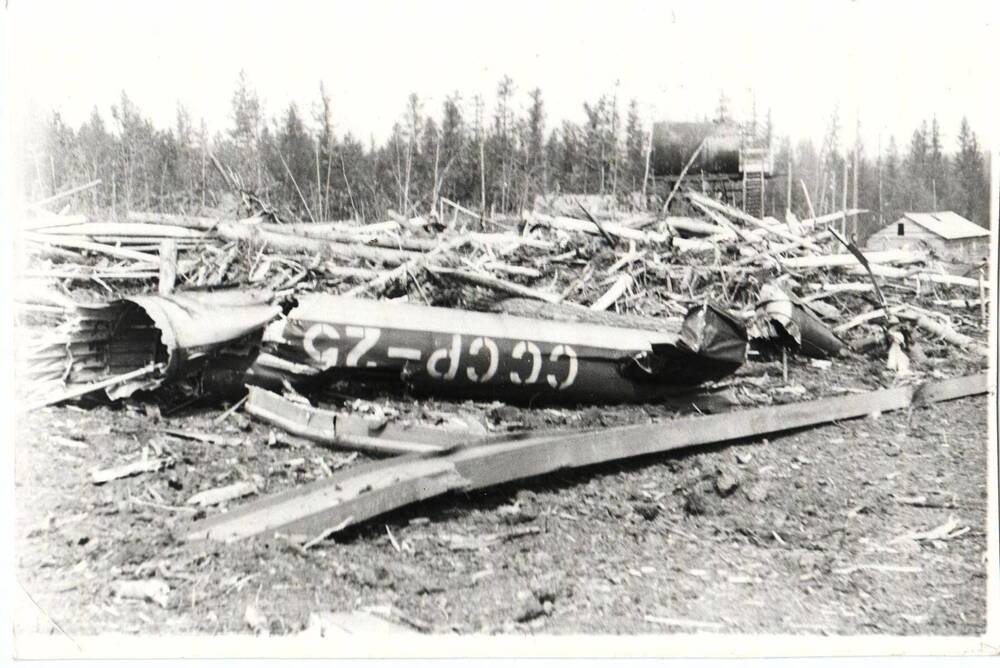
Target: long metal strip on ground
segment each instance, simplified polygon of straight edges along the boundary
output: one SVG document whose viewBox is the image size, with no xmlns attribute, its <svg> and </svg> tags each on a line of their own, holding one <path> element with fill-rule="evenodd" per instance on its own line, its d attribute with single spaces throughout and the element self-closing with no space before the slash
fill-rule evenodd
<svg viewBox="0 0 1000 668">
<path fill-rule="evenodd" d="M 979 374 L 938 382 L 702 417 L 687 417 L 649 425 L 638 425 L 563 435 L 551 435 L 455 450 L 447 454 L 431 456 L 404 456 L 341 472 L 321 481 L 273 495 L 194 524 L 186 536 L 187 540 L 232 540 L 279 531 L 286 535 L 312 537 L 334 527 L 345 528 L 386 512 L 457 489 L 469 490 L 532 477 L 562 469 L 575 468 L 626 458 L 696 446 L 721 443 L 937 402 L 988 392 L 987 374 Z"/>
</svg>

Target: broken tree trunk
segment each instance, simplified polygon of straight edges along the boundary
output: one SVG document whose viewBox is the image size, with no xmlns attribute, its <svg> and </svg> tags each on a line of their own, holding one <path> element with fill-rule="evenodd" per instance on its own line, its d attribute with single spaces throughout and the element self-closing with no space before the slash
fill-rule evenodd
<svg viewBox="0 0 1000 668">
<path fill-rule="evenodd" d="M 665 201 L 661 211 L 661 215 L 665 215 L 669 209 L 670 204 L 692 164 L 693 164 L 704 147 L 708 138 L 708 136 L 701 141 L 684 166 L 680 174 L 671 191 Z"/>
<path fill-rule="evenodd" d="M 928 316 L 909 309 L 902 309 L 897 312 L 898 317 L 913 322 L 920 328 L 939 337 L 949 343 L 969 352 L 988 358 L 989 354 L 989 348 L 979 341 L 956 331 L 951 327 L 942 322 L 937 322 Z"/>
<path fill-rule="evenodd" d="M 786 267 L 797 269 L 834 267 L 860 265 L 861 264 L 857 257 L 850 253 L 829 255 L 795 257 L 782 261 Z M 865 253 L 865 257 L 871 262 L 878 264 L 912 264 L 926 261 L 928 257 L 926 253 L 921 251 L 892 250 Z"/>
<path fill-rule="evenodd" d="M 274 250 L 289 252 L 304 252 L 314 254 L 331 254 L 351 258 L 362 258 L 392 266 L 401 265 L 418 257 L 419 253 L 370 246 L 362 244 L 348 244 L 320 239 L 302 237 L 268 231 L 261 226 L 260 219 L 249 219 L 235 223 L 229 222 L 220 223 L 215 231 L 221 237 L 228 240 L 255 242 L 267 245 Z"/>
<path fill-rule="evenodd" d="M 370 290 L 379 291 L 393 281 L 403 278 L 409 273 L 426 264 L 431 258 L 461 246 L 469 240 L 464 236 L 459 236 L 440 244 L 432 250 L 425 253 L 416 255 L 407 261 L 401 263 L 392 270 L 380 273 L 374 278 L 345 292 L 343 296 L 359 296 Z"/>
<path fill-rule="evenodd" d="M 212 230 L 220 221 L 220 219 L 208 217 L 202 217 L 150 212 L 139 212 L 129 211 L 127 215 L 128 220 L 136 222 L 175 226 L 208 231 Z"/>
<path fill-rule="evenodd" d="M 633 278 L 627 274 L 621 274 L 610 288 L 590 306 L 590 309 L 596 311 L 602 311 L 606 310 L 616 302 L 634 282 Z"/>
<path fill-rule="evenodd" d="M 823 249 L 809 240 L 781 228 L 785 226 L 772 226 L 757 218 L 737 209 L 695 192 L 687 191 L 687 197 L 693 202 L 697 202 L 708 208 L 713 208 L 734 219 L 741 220 L 761 229 L 770 234 L 784 238 L 790 241 L 800 242 L 804 246 L 816 252 L 823 253 Z"/>
<path fill-rule="evenodd" d="M 983 393 L 989 389 L 986 373 L 929 384 L 902 387 L 703 417 L 686 417 L 658 424 L 630 426 L 557 436 L 547 436 L 459 449 L 439 456 L 406 456 L 348 470 L 309 485 L 280 493 L 194 524 L 185 536 L 189 542 L 208 539 L 230 541 L 279 531 L 283 534 L 313 536 L 332 527 L 344 528 L 401 507 L 454 490 L 468 491 L 557 471 L 694 446 L 722 443 L 758 436 Z"/>
<path fill-rule="evenodd" d="M 651 231 L 645 231 L 624 226 L 610 222 L 598 224 L 588 221 L 562 216 L 551 216 L 544 214 L 532 212 L 527 219 L 531 222 L 570 232 L 579 232 L 594 235 L 599 235 L 603 232 L 613 237 L 617 237 L 645 243 L 666 243 L 671 238 L 667 235 Z"/>
<path fill-rule="evenodd" d="M 937 272 L 924 271 L 875 264 L 870 267 L 871 273 L 879 277 L 897 279 L 907 279 L 911 278 L 941 284 L 972 288 L 978 290 L 980 282 L 976 279 Z M 846 272 L 852 274 L 860 274 L 867 273 L 863 267 L 848 266 Z M 984 289 L 991 289 L 990 283 L 984 282 Z"/>
</svg>

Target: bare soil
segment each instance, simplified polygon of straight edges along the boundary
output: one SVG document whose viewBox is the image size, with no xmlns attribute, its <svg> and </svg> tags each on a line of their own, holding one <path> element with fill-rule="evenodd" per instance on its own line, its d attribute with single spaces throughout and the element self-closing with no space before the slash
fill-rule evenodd
<svg viewBox="0 0 1000 668">
<path fill-rule="evenodd" d="M 654 456 L 547 476 L 467 495 L 452 495 L 397 511 L 304 551 L 278 537 L 227 544 L 183 544 L 178 538 L 198 514 L 223 512 L 225 508 L 194 509 L 185 503 L 194 493 L 241 480 L 254 481 L 264 495 L 364 462 L 366 457 L 282 439 L 238 412 L 219 423 L 220 407 L 190 407 L 174 413 L 135 401 L 119 407 L 51 407 L 23 417 L 16 430 L 16 568 L 24 594 L 16 626 L 21 633 L 297 633 L 306 627 L 311 613 L 372 607 L 416 631 L 440 633 L 654 633 L 716 631 L 737 633 L 977 635 L 986 632 L 987 398 L 981 396 L 728 445 Z M 377 399 L 404 414 L 472 414 L 490 429 L 582 427 L 669 420 L 672 412 L 661 406 L 530 409 L 497 404 L 420 401 L 398 396 Z M 821 369 L 795 361 L 787 389 L 774 365 L 749 364 L 731 385 L 743 405 L 799 400 L 892 385 L 877 360 L 855 359 Z M 134 461 L 145 454 L 173 458 L 171 467 L 96 486 L 88 471 Z M 160 603 L 116 596 L 113 582 L 152 578 L 167 582 L 170 595 Z M 226 444 L 210 444 L 162 434 L 165 426 L 226 436 Z M 905 535 L 939 526 L 955 518 L 954 538 L 916 541 Z M 973 363 L 950 351 L 930 349 L 953 360 L 940 377 L 973 372 Z"/>
</svg>

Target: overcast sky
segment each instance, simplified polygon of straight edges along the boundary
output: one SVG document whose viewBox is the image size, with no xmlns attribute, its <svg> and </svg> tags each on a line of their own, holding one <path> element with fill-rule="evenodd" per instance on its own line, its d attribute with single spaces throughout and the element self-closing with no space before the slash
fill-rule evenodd
<svg viewBox="0 0 1000 668">
<path fill-rule="evenodd" d="M 57 108 L 75 125 L 96 105 L 106 116 L 123 89 L 159 126 L 173 124 L 177 102 L 184 103 L 196 120 L 203 116 L 213 131 L 227 127 L 230 99 L 239 70 L 244 69 L 272 116 L 294 101 L 308 113 L 316 99 L 320 79 L 332 94 L 337 131 L 382 139 L 403 111 L 408 93 L 416 91 L 435 115 L 447 93 L 458 90 L 468 99 L 478 92 L 489 100 L 504 73 L 513 77 L 521 105 L 535 86 L 542 88 L 551 127 L 564 118 L 582 120 L 582 102 L 619 88 L 620 98 L 638 97 L 645 118 L 683 120 L 712 114 L 724 89 L 736 114 L 748 114 L 753 89 L 761 115 L 770 106 L 778 133 L 820 140 L 834 104 L 839 103 L 847 137 L 852 138 L 855 112 L 860 113 L 865 141 L 874 153 L 878 135 L 894 133 L 904 145 L 918 122 L 936 113 L 950 147 L 963 114 L 985 142 L 994 139 L 997 2 L 954 1 L 929 3 L 877 1 L 775 2 L 649 1 L 565 2 L 553 0 L 444 0 L 413 2 L 391 0 L 231 2 L 213 1 L 9 0 L 10 90 L 15 116 Z"/>
</svg>

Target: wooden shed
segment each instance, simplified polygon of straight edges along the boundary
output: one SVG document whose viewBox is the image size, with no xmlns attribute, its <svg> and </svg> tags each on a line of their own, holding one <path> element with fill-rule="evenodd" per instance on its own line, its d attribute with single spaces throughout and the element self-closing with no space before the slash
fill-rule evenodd
<svg viewBox="0 0 1000 668">
<path fill-rule="evenodd" d="M 869 238 L 866 247 L 870 250 L 906 249 L 911 250 L 929 250 L 941 259 L 956 262 L 976 262 L 988 256 L 990 231 L 951 211 L 924 213 L 906 213 L 894 223 L 878 231 Z"/>
</svg>

